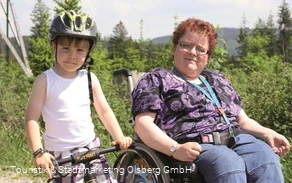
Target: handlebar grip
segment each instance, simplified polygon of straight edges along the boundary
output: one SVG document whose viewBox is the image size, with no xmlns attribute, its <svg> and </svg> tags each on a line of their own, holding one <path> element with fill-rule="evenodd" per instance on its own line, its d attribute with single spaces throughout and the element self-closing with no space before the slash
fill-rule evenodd
<svg viewBox="0 0 292 183">
<path fill-rule="evenodd" d="M 71 163 L 75 163 L 77 161 L 76 158 L 77 157 L 79 156 L 80 157 L 87 154 L 89 152 L 93 150 L 90 150 L 86 152 L 82 152 L 79 154 L 76 155 L 78 156 L 72 156 L 72 155 L 68 157 L 53 161 L 54 166 L 56 166 L 71 162 Z M 112 147 L 102 149 L 98 149 L 92 152 L 96 155 L 93 157 L 92 157 L 89 159 L 88 160 L 94 159 L 98 157 L 98 155 L 116 151 L 120 150 L 118 143 L 117 145 L 116 145 Z M 88 158 L 85 158 L 85 162 L 86 160 Z"/>
<path fill-rule="evenodd" d="M 67 157 L 62 159 L 57 160 L 57 163 L 60 165 L 67 163 L 74 161 L 73 160 L 72 156 Z"/>
<path fill-rule="evenodd" d="M 110 152 L 112 152 L 120 150 L 118 143 L 116 146 L 115 144 L 115 146 L 103 149 L 101 149 L 99 150 L 99 154 L 104 154 Z"/>
<path fill-rule="evenodd" d="M 126 77 L 132 76 L 132 74 L 130 70 L 126 68 L 123 68 L 121 69 L 116 70 L 113 72 L 113 76 L 122 75 L 124 75 Z"/>
</svg>

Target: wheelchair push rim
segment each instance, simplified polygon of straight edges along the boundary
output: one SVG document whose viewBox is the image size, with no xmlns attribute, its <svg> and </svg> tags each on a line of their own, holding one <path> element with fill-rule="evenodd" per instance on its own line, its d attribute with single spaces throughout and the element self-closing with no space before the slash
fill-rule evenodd
<svg viewBox="0 0 292 183">
<path fill-rule="evenodd" d="M 135 143 L 134 147 L 125 151 L 119 155 L 115 163 L 113 168 L 114 168 L 117 179 L 118 182 L 122 182 L 145 183 L 167 183 L 171 182 L 169 175 L 163 171 L 164 164 L 152 149 L 150 149 L 145 145 L 141 143 Z"/>
</svg>

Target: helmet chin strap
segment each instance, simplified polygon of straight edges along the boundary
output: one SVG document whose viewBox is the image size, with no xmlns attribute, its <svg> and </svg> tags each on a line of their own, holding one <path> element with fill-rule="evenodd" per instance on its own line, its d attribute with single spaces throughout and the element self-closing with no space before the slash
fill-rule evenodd
<svg viewBox="0 0 292 183">
<path fill-rule="evenodd" d="M 88 83 L 89 95 L 89 97 L 92 105 L 94 103 L 93 92 L 92 85 L 91 74 L 90 70 L 90 66 L 93 65 L 93 61 L 92 57 L 89 56 L 89 53 L 88 53 L 85 61 L 83 65 L 84 68 L 84 65 L 86 69 L 87 68 Z M 86 60 L 90 59 L 90 61 L 89 62 Z"/>
<path fill-rule="evenodd" d="M 89 97 L 92 105 L 94 102 L 93 92 L 92 85 L 91 74 L 90 70 L 90 66 L 93 65 L 93 60 L 91 56 L 89 56 L 89 54 L 92 48 L 93 48 L 93 44 L 90 43 L 90 48 L 85 60 L 85 61 L 82 67 L 88 68 L 87 69 L 88 83 Z M 88 63 L 88 59 L 90 59 L 89 61 Z"/>
<path fill-rule="evenodd" d="M 90 51 L 89 51 L 83 64 L 78 70 L 82 69 L 86 69 L 87 68 L 88 83 L 89 95 L 89 97 L 92 105 L 94 102 L 93 93 L 92 84 L 90 66 L 93 65 L 93 61 L 92 57 L 89 56 Z"/>
<path fill-rule="evenodd" d="M 54 43 L 55 45 L 55 56 L 54 67 L 57 63 L 58 65 L 57 56 L 57 43 L 59 41 L 55 40 L 57 42 Z M 52 43 L 54 41 L 51 41 L 51 45 Z"/>
</svg>

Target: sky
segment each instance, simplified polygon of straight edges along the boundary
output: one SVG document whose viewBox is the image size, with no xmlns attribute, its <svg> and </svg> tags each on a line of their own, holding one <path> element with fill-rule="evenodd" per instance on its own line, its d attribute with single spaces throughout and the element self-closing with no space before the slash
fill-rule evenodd
<svg viewBox="0 0 292 183">
<path fill-rule="evenodd" d="M 113 29 L 121 20 L 128 31 L 128 35 L 135 39 L 139 39 L 141 35 L 141 20 L 143 20 L 143 33 L 142 35 L 144 39 L 150 39 L 162 36 L 171 35 L 174 29 L 175 23 L 178 23 L 188 18 L 193 17 L 202 19 L 211 23 L 215 26 L 223 27 L 236 28 L 240 28 L 244 15 L 246 19 L 248 27 L 252 28 L 259 18 L 266 21 L 269 15 L 273 14 L 275 22 L 278 18 L 279 7 L 282 3 L 282 0 L 81 0 L 82 11 L 88 13 L 95 19 L 98 30 L 102 37 L 113 35 Z M 37 0 L 12 0 L 13 8 L 16 13 L 16 18 L 21 35 L 31 35 L 30 29 L 33 25 L 30 16 Z M 6 19 L 4 9 L 6 12 L 6 2 L 9 0 L 0 0 L 2 3 L 0 10 L 0 29 L 6 34 Z M 52 0 L 43 0 L 53 16 L 55 4 Z M 290 7 L 292 7 L 292 0 L 286 0 Z M 13 17 L 10 9 L 10 20 L 13 24 Z M 13 34 L 9 33 L 10 37 Z"/>
</svg>

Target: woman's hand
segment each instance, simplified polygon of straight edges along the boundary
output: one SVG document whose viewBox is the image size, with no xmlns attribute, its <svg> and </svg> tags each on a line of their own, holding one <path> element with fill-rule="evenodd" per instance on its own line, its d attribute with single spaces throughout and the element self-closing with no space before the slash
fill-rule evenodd
<svg viewBox="0 0 292 183">
<path fill-rule="evenodd" d="M 182 144 L 178 144 L 177 147 L 176 151 L 173 153 L 173 157 L 178 160 L 183 161 L 188 161 L 192 162 L 199 156 L 201 151 L 202 151 L 200 144 L 196 142 L 189 142 Z"/>
<path fill-rule="evenodd" d="M 37 155 L 34 160 L 35 160 L 36 167 L 40 169 L 41 170 L 45 170 L 47 174 L 50 179 L 52 178 L 51 170 L 54 168 L 53 165 L 52 160 L 55 160 L 55 158 L 50 154 L 46 152 L 45 153 Z"/>
<path fill-rule="evenodd" d="M 121 138 L 120 138 L 112 142 L 113 147 L 114 146 L 117 144 L 118 144 L 120 149 L 123 150 L 127 149 L 132 143 L 132 139 L 129 137 L 123 137 Z"/>
<path fill-rule="evenodd" d="M 264 136 L 267 143 L 271 146 L 275 153 L 279 155 L 279 156 L 283 156 L 287 154 L 289 151 L 291 147 L 288 140 L 282 135 L 272 130 L 269 130 Z"/>
</svg>

